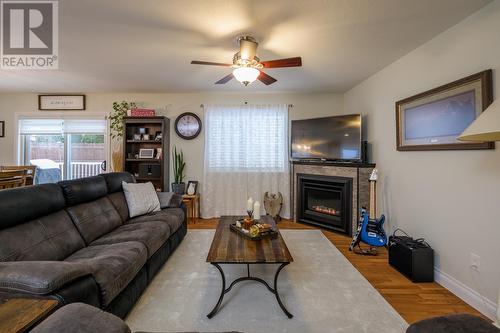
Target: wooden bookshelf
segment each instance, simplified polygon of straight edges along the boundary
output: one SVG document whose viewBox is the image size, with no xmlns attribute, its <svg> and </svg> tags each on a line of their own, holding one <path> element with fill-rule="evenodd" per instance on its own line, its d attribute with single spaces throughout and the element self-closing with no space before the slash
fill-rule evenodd
<svg viewBox="0 0 500 333">
<path fill-rule="evenodd" d="M 156 189 L 160 191 L 169 191 L 169 171 L 170 153 L 169 149 L 170 133 L 170 119 L 163 116 L 157 116 L 155 117 L 124 117 L 124 135 L 125 135 L 123 148 L 124 154 L 124 170 L 135 175 L 137 182 L 152 182 Z M 140 149 L 154 149 L 154 158 L 139 158 L 139 153 Z M 140 134 L 140 129 L 145 129 L 145 134 L 149 134 L 150 139 L 146 140 L 138 140 L 134 138 L 134 134 Z M 156 132 L 162 132 L 162 140 L 155 140 Z M 156 158 L 159 147 L 163 153 L 160 159 Z"/>
</svg>

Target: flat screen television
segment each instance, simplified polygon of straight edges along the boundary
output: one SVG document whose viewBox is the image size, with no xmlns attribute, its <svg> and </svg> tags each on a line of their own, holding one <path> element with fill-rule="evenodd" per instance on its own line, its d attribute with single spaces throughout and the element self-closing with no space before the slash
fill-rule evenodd
<svg viewBox="0 0 500 333">
<path fill-rule="evenodd" d="M 326 160 L 349 161 L 358 161 L 362 160 L 361 151 L 361 115 L 357 114 L 350 115 L 336 116 L 302 120 L 294 120 L 291 124 L 291 155 L 292 159 L 315 159 Z"/>
</svg>

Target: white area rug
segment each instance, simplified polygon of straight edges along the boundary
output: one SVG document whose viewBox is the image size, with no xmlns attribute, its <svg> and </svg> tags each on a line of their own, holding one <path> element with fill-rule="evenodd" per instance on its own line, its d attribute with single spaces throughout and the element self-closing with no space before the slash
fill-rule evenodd
<svg viewBox="0 0 500 333">
<path fill-rule="evenodd" d="M 288 319 L 278 306 L 274 295 L 258 282 L 248 281 L 239 283 L 225 296 L 223 304 L 217 315 L 212 320 L 206 317 L 216 303 L 221 292 L 221 277 L 217 269 L 205 261 L 215 230 L 190 230 L 182 243 L 157 275 L 127 318 L 127 322 L 133 330 L 165 332 L 180 331 L 239 331 L 247 333 L 280 332 L 348 332 L 352 333 L 365 332 L 403 333 L 408 325 L 399 315 L 331 243 L 319 230 L 282 230 L 281 232 L 294 259 L 280 274 L 278 285 L 281 298 L 294 318 Z M 277 266 L 253 265 L 252 274 L 264 278 L 271 286 Z M 228 285 L 235 277 L 246 275 L 246 265 L 223 265 Z"/>
</svg>

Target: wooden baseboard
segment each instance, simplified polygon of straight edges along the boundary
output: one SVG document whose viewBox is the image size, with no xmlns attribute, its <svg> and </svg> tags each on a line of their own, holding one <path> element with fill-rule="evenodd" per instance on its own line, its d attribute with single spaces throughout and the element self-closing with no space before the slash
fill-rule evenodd
<svg viewBox="0 0 500 333">
<path fill-rule="evenodd" d="M 484 315 L 492 320 L 496 319 L 497 304 L 496 303 L 488 299 L 479 293 L 456 279 L 450 275 L 442 271 L 435 267 L 434 273 L 436 282 L 454 294 L 468 304 L 480 312 Z"/>
</svg>

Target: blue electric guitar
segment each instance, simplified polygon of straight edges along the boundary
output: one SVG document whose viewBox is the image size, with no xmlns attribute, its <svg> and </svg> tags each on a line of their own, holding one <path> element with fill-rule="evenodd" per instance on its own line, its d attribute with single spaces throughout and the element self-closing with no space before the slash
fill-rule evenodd
<svg viewBox="0 0 500 333">
<path fill-rule="evenodd" d="M 376 182 L 378 178 L 377 171 L 375 168 L 371 174 L 369 179 L 370 181 L 370 212 L 368 213 L 364 207 L 360 210 L 360 219 L 358 223 L 358 228 L 349 248 L 349 250 L 357 253 L 375 255 L 377 254 L 375 247 L 387 246 L 387 237 L 383 227 L 385 220 L 385 216 L 382 214 L 380 218 L 376 218 Z M 361 241 L 369 246 L 369 250 L 362 249 L 360 245 Z M 359 251 L 355 251 L 357 247 Z"/>
</svg>

